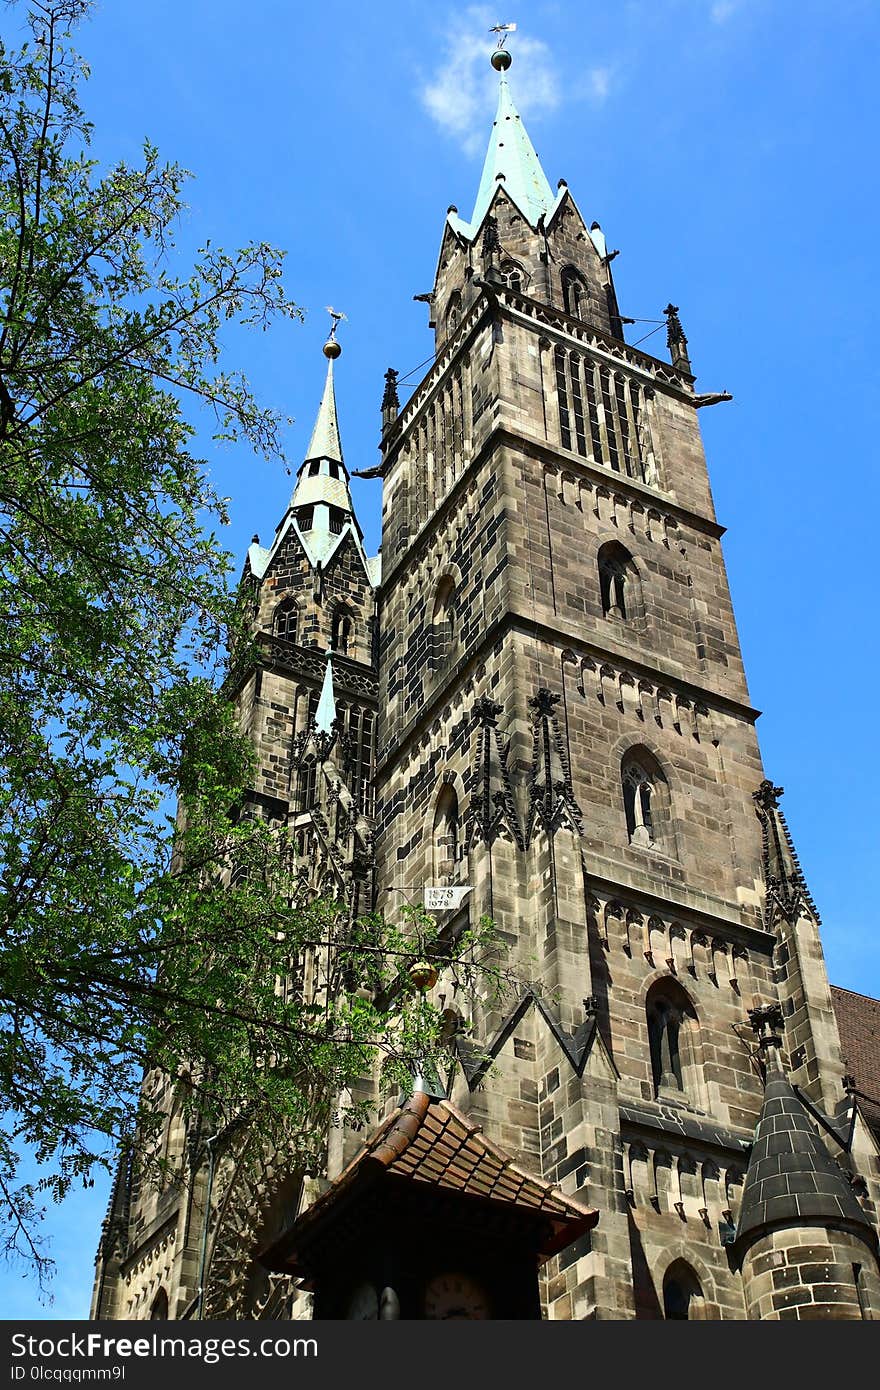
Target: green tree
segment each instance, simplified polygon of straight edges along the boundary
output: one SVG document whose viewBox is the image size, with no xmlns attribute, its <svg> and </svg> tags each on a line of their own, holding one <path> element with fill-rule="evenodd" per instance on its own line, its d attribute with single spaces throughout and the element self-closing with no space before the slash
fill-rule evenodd
<svg viewBox="0 0 880 1390">
<path fill-rule="evenodd" d="M 244 441 L 269 458 L 281 456 L 279 416 L 258 405 L 244 377 L 221 366 L 226 323 L 260 326 L 301 314 L 282 289 L 280 253 L 258 241 L 231 255 L 206 242 L 185 274 L 177 270 L 174 237 L 186 174 L 146 143 L 141 163 L 100 170 L 88 154 L 90 130 L 78 98 L 85 72 L 68 35 L 88 9 L 88 0 L 30 0 L 31 39 L 17 52 L 0 47 L 0 606 L 0 1104 L 8 1123 L 0 1144 L 0 1190 L 8 1216 L 5 1249 L 47 1269 L 40 1233 L 41 1203 L 89 1176 L 136 1127 L 142 1141 L 161 1123 L 160 1088 L 138 1093 L 143 1068 L 187 1078 L 189 1102 L 222 1122 L 246 1109 L 255 1124 L 287 1122 L 314 1145 L 340 1091 L 369 1068 L 376 1045 L 401 1063 L 436 1047 L 439 1018 L 409 981 L 414 958 L 438 953 L 467 976 L 486 940 L 486 925 L 451 945 L 423 912 L 393 929 L 378 920 L 353 924 L 339 904 L 296 905 L 289 846 L 282 831 L 246 814 L 251 758 L 223 692 L 223 651 L 247 661 L 226 554 L 211 529 L 225 518 L 193 443 L 186 402 L 201 402 L 213 410 L 218 438 Z M 307 958 L 317 965 L 311 994 L 278 989 Z M 34 1150 L 45 1175 L 35 1184 L 21 1178 L 21 1149 Z M 166 808 L 178 789 L 182 808 L 175 829 Z"/>
</svg>

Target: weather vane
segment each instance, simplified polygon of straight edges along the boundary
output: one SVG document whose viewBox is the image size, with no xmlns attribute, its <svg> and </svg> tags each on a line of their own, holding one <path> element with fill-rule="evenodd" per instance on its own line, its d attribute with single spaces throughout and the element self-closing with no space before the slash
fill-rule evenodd
<svg viewBox="0 0 880 1390">
<path fill-rule="evenodd" d="M 347 315 L 339 311 L 337 311 L 331 306 L 326 306 L 326 310 L 330 315 L 333 321 L 332 327 L 330 333 L 331 338 L 335 337 L 338 326 L 341 321 L 347 321 Z"/>
<path fill-rule="evenodd" d="M 497 46 L 499 50 L 504 48 L 504 45 L 509 34 L 515 32 L 517 28 L 516 23 L 500 23 L 490 28 L 489 32 L 497 36 Z"/>
</svg>

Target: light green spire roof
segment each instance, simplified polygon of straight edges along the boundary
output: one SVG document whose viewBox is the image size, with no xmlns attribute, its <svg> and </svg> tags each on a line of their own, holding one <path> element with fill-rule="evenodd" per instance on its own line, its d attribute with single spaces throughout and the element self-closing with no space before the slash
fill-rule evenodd
<svg viewBox="0 0 880 1390">
<path fill-rule="evenodd" d="M 549 215 L 556 201 L 535 150 L 511 97 L 507 80 L 502 76 L 499 85 L 499 100 L 470 227 L 476 232 L 490 206 L 499 182 L 531 225 L 535 227 L 541 215 Z"/>
<path fill-rule="evenodd" d="M 339 432 L 333 373 L 333 358 L 329 358 L 323 394 L 308 450 L 305 456 L 306 461 L 324 458 L 339 462 L 343 462 Z"/>
<path fill-rule="evenodd" d="M 319 732 L 330 734 L 336 717 L 336 711 L 332 669 L 332 649 L 328 648 L 326 652 L 326 664 L 323 682 L 315 717 L 315 726 Z"/>
<path fill-rule="evenodd" d="M 313 569 L 327 568 L 337 550 L 350 537 L 355 545 L 371 585 L 378 586 L 380 575 L 380 557 L 368 560 L 363 545 L 363 534 L 355 514 L 349 484 L 349 473 L 342 457 L 333 378 L 333 362 L 341 353 L 340 347 L 332 332 L 323 349 L 328 365 L 323 394 L 305 458 L 297 472 L 297 479 L 288 508 L 269 548 L 261 546 L 256 537 L 248 550 L 249 571 L 258 579 L 263 580 L 293 530 Z M 332 703 L 332 677 L 329 697 Z"/>
<path fill-rule="evenodd" d="M 353 504 L 349 488 L 348 472 L 342 454 L 334 386 L 334 357 L 328 357 L 327 371 L 323 393 L 308 448 L 297 474 L 297 481 L 289 504 L 293 508 L 321 504 L 338 508 L 353 517 Z M 329 512 L 318 510 L 315 514 L 315 526 L 317 530 L 326 529 L 329 522 Z M 338 345 L 332 341 L 332 346 L 338 350 Z"/>
</svg>

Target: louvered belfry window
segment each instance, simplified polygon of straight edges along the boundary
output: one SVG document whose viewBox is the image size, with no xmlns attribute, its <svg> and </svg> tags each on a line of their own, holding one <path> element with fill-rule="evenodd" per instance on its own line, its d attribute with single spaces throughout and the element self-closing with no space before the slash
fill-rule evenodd
<svg viewBox="0 0 880 1390">
<path fill-rule="evenodd" d="M 648 481 L 641 435 L 642 390 L 639 383 L 627 375 L 596 362 L 575 351 L 557 347 L 554 358 L 561 442 L 563 447 L 577 453 L 599 465 L 643 482 Z"/>
</svg>

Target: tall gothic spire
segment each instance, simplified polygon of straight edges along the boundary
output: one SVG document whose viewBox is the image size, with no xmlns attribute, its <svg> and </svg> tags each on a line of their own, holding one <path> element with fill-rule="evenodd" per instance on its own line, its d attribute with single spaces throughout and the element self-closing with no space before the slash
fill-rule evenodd
<svg viewBox="0 0 880 1390">
<path fill-rule="evenodd" d="M 503 48 L 492 55 L 492 64 L 500 74 L 498 104 L 470 224 L 457 216 L 455 209 L 450 209 L 449 220 L 455 231 L 474 241 L 489 210 L 498 187 L 502 187 L 534 230 L 542 216 L 548 219 L 564 194 L 564 187 L 554 196 L 534 147 L 512 98 L 506 75 L 510 62 L 510 54 Z"/>
<path fill-rule="evenodd" d="M 533 228 L 542 215 L 547 216 L 553 207 L 555 199 L 534 147 L 513 101 L 506 77 L 501 75 L 498 104 L 471 221 L 472 228 L 478 228 L 490 206 L 499 182 Z"/>
<path fill-rule="evenodd" d="M 336 324 L 322 350 L 328 361 L 324 388 L 308 448 L 298 471 L 296 483 L 289 506 L 299 520 L 318 536 L 338 534 L 342 521 L 350 520 L 360 533 L 349 488 L 349 476 L 342 452 L 334 386 L 334 363 L 341 353 L 341 348 L 335 337 Z"/>
<path fill-rule="evenodd" d="M 257 536 L 249 548 L 248 559 L 251 575 L 258 579 L 264 577 L 291 529 L 295 530 L 311 566 L 319 569 L 327 565 L 346 536 L 353 539 L 372 585 L 377 585 L 380 567 L 378 558 L 369 561 L 363 548 L 363 532 L 355 512 L 350 489 L 350 475 L 343 458 L 334 386 L 334 364 L 343 351 L 336 338 L 338 323 L 345 316 L 330 310 L 334 325 L 322 351 L 328 360 L 323 392 L 307 450 L 299 469 L 290 501 L 269 548 L 260 546 Z"/>
<path fill-rule="evenodd" d="M 338 462 L 343 462 L 338 423 L 333 371 L 334 357 L 329 357 L 324 389 L 308 449 L 305 456 L 306 461 L 324 458 Z"/>
</svg>

